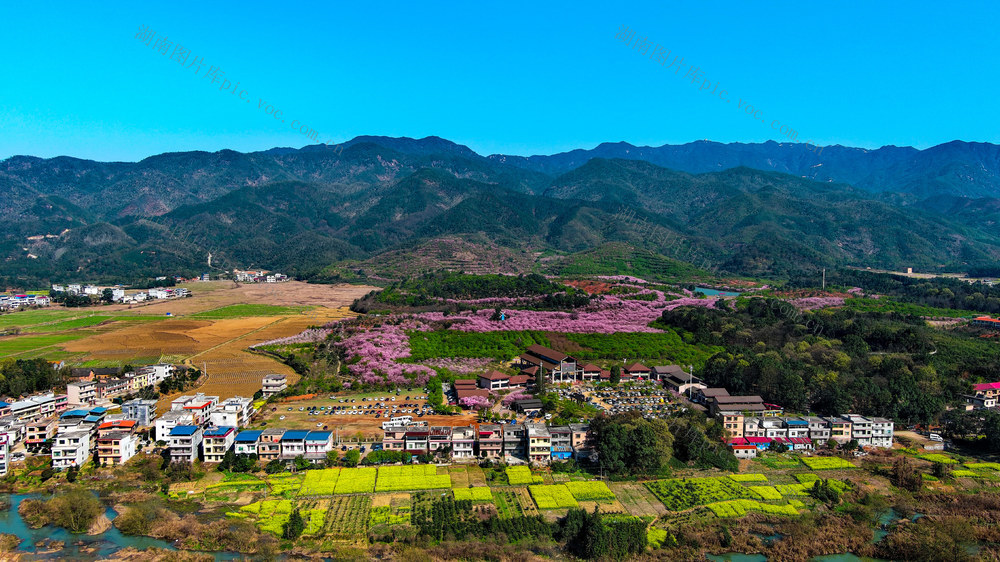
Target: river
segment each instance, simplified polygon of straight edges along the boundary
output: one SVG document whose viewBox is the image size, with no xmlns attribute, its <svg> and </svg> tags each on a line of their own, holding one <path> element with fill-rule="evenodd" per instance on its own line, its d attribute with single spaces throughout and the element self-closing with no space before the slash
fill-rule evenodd
<svg viewBox="0 0 1000 562">
<path fill-rule="evenodd" d="M 23 499 L 45 499 L 43 494 L 18 494 L 16 495 L 0 496 L 0 501 L 9 500 L 9 508 L 0 511 L 0 532 L 13 534 L 22 539 L 17 552 L 30 553 L 33 559 L 47 559 L 96 560 L 106 558 L 127 547 L 146 549 L 154 547 L 172 550 L 177 550 L 169 542 L 148 537 L 125 536 L 114 525 L 107 531 L 98 535 L 73 534 L 62 528 L 47 526 L 37 529 L 30 529 L 17 511 Z M 238 560 L 244 557 L 237 553 L 220 552 L 211 554 L 219 561 Z M 53 552 L 46 552 L 46 546 L 36 547 L 36 543 L 58 541 L 65 543 L 61 549 Z M 109 506 L 104 514 L 111 520 L 118 514 Z"/>
</svg>

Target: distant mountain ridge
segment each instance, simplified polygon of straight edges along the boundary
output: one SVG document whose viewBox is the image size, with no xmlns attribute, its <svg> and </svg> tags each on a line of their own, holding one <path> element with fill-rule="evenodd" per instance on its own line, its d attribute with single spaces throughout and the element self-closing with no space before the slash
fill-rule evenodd
<svg viewBox="0 0 1000 562">
<path fill-rule="evenodd" d="M 1000 236 L 993 227 L 1000 218 L 1000 146 L 956 141 L 927 149 L 888 147 L 875 150 L 830 146 L 818 153 L 801 144 L 725 144 L 703 141 L 676 146 L 638 147 L 619 142 L 544 157 L 482 156 L 466 147 L 435 136 L 419 139 L 364 136 L 334 147 L 323 145 L 242 153 L 234 151 L 166 153 L 132 163 L 18 156 L 0 162 L 0 276 L 12 279 L 123 278 L 205 270 L 209 251 L 215 268 L 266 267 L 312 276 L 345 269 L 335 264 L 358 264 L 357 269 L 404 264 L 406 254 L 435 240 L 462 240 L 454 257 L 422 250 L 419 263 L 468 264 L 478 255 L 502 256 L 504 269 L 524 270 L 530 262 L 547 271 L 577 270 L 599 258 L 601 271 L 632 261 L 661 264 L 698 257 L 698 267 L 747 274 L 777 274 L 797 268 L 839 265 L 942 268 L 994 262 L 1000 254 Z M 659 271 L 683 271 L 672 265 L 656 265 Z M 620 209 L 634 219 L 615 218 Z"/>
</svg>

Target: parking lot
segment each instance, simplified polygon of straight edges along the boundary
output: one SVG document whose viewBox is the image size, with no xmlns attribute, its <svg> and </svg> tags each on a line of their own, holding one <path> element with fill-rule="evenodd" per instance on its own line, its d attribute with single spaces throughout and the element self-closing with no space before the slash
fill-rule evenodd
<svg viewBox="0 0 1000 562">
<path fill-rule="evenodd" d="M 679 407 L 672 393 L 654 382 L 641 386 L 635 385 L 628 387 L 606 389 L 586 388 L 579 391 L 590 404 L 610 414 L 622 413 L 632 411 L 637 411 L 647 417 L 660 418 L 668 417 Z"/>
<path fill-rule="evenodd" d="M 399 392 L 389 392 L 357 394 L 331 394 L 313 397 L 307 400 L 287 401 L 268 405 L 267 409 L 252 425 L 257 428 L 264 427 L 334 431 L 341 440 L 364 438 L 376 438 L 380 440 L 382 423 L 395 416 L 411 416 L 414 421 L 425 421 L 430 425 L 445 425 L 450 426 L 467 425 L 475 421 L 474 415 L 464 414 L 442 416 L 433 413 L 422 390 L 411 393 L 404 390 Z"/>
</svg>

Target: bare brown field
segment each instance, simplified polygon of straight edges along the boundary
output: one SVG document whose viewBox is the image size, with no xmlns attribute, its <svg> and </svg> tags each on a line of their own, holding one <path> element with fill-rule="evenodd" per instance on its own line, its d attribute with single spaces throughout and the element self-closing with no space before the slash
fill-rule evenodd
<svg viewBox="0 0 1000 562">
<path fill-rule="evenodd" d="M 260 388 L 261 377 L 271 373 L 287 374 L 292 383 L 297 377 L 290 368 L 270 357 L 246 351 L 249 346 L 275 339 L 296 335 L 311 326 L 356 316 L 346 308 L 355 299 L 368 293 L 373 287 L 342 285 L 311 285 L 299 282 L 274 284 L 238 285 L 231 282 L 205 282 L 191 284 L 192 297 L 129 307 L 125 305 L 107 307 L 108 311 L 125 310 L 144 317 L 162 317 L 162 320 L 122 326 L 61 345 L 63 350 L 78 354 L 77 361 L 127 361 L 135 359 L 150 359 L 189 364 L 204 369 L 207 374 L 198 388 L 190 390 L 227 398 L 236 395 L 250 396 Z M 310 310 L 278 316 L 207 319 L 188 318 L 192 314 L 233 304 L 256 304 L 312 306 Z M 161 398 L 160 409 L 164 410 L 175 396 Z"/>
</svg>

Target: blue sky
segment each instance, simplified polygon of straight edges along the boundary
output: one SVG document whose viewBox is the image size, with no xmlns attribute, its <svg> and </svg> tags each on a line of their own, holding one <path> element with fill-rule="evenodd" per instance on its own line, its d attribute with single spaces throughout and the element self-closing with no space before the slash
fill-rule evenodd
<svg viewBox="0 0 1000 562">
<path fill-rule="evenodd" d="M 437 135 L 471 147 L 479 153 L 546 154 L 618 141 L 649 146 L 706 139 L 724 142 L 786 140 L 768 125 L 775 119 L 797 130 L 801 141 L 868 147 L 907 145 L 923 148 L 952 140 L 1000 142 L 1000 104 L 996 103 L 999 4 L 966 2 L 945 8 L 930 2 L 824 3 L 663 2 L 451 3 L 242 2 L 237 4 L 165 2 L 148 5 L 61 3 L 9 6 L 0 25 L 0 46 L 6 54 L 0 65 L 0 159 L 19 154 L 133 161 L 165 151 L 233 149 L 243 151 L 315 144 L 290 126 L 294 119 L 336 143 L 363 134 L 418 137 Z M 684 78 L 688 65 L 677 75 L 614 38 L 623 24 L 698 68 L 700 76 L 728 92 L 729 104 Z M 201 72 L 163 56 L 134 38 L 143 24 L 205 61 Z M 246 91 L 245 97 L 218 89 L 224 79 Z M 212 65 L 226 72 L 215 85 L 204 76 Z M 750 103 L 763 121 L 741 112 Z M 282 112 L 277 119 L 265 112 L 267 105 Z"/>
</svg>

